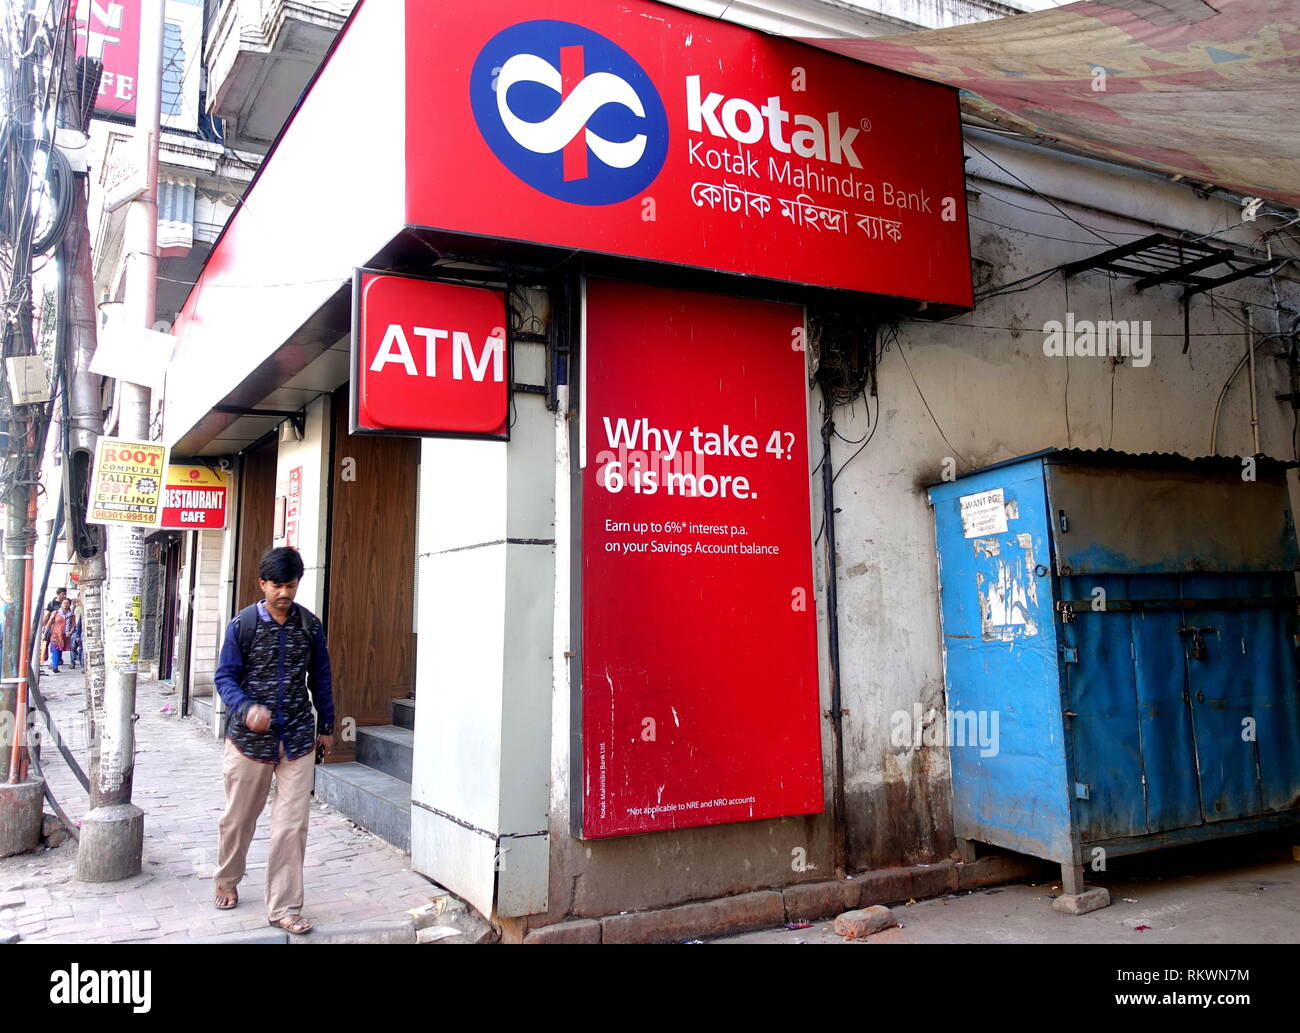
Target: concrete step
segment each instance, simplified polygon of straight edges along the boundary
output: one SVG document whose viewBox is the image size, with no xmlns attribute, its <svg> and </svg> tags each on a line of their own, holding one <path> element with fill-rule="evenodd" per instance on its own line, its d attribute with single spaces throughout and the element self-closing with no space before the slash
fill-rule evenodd
<svg viewBox="0 0 1300 1033">
<path fill-rule="evenodd" d="M 204 697 L 190 697 L 190 713 L 192 717 L 201 722 L 207 727 L 211 727 L 213 712 L 213 697 L 208 696 Z"/>
<path fill-rule="evenodd" d="M 413 731 L 409 728 L 388 725 L 357 727 L 355 760 L 408 783 L 412 781 L 413 747 Z"/>
<path fill-rule="evenodd" d="M 394 699 L 392 703 L 392 716 L 393 724 L 401 728 L 414 730 L 415 699 Z"/>
<path fill-rule="evenodd" d="M 315 795 L 320 802 L 327 804 L 358 825 L 404 851 L 410 851 L 410 823 L 411 787 L 409 783 L 363 764 L 351 763 L 323 764 L 315 766 Z"/>
</svg>

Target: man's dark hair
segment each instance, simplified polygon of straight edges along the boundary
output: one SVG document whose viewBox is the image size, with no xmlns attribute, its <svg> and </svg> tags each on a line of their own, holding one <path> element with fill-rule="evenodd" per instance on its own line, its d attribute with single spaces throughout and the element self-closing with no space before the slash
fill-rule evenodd
<svg viewBox="0 0 1300 1033">
<path fill-rule="evenodd" d="M 55 595 L 66 595 L 67 591 L 66 587 L 60 587 L 55 589 Z"/>
<path fill-rule="evenodd" d="M 300 555 L 296 549 L 289 547 L 281 547 L 268 550 L 261 559 L 259 567 L 259 576 L 262 580 L 283 584 L 299 580 L 304 572 L 304 565 Z"/>
</svg>

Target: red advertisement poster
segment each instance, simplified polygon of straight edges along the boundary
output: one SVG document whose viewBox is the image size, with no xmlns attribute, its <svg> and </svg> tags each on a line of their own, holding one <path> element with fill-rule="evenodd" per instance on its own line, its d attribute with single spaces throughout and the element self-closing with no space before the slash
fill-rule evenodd
<svg viewBox="0 0 1300 1033">
<path fill-rule="evenodd" d="M 816 812 L 823 806 L 807 431 L 807 395 L 801 307 L 594 280 L 587 282 L 583 367 L 582 524 L 582 648 L 583 836 L 593 838 Z"/>
<path fill-rule="evenodd" d="M 299 535 L 299 524 L 302 490 L 302 466 L 297 466 L 290 469 L 286 509 L 285 531 L 286 545 L 297 548 Z"/>
</svg>

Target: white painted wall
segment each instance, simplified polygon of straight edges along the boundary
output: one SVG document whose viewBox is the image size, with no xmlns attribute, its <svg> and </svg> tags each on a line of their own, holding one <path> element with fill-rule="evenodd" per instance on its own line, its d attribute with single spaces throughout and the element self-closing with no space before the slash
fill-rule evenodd
<svg viewBox="0 0 1300 1033">
<path fill-rule="evenodd" d="M 547 897 L 552 625 L 554 582 L 553 420 L 540 396 L 520 394 L 515 397 L 511 442 L 427 439 L 422 444 L 420 472 L 417 699 L 412 791 L 411 866 L 466 898 L 483 913 L 510 916 L 545 910 Z M 516 380 L 534 383 L 540 345 L 516 345 Z"/>
</svg>

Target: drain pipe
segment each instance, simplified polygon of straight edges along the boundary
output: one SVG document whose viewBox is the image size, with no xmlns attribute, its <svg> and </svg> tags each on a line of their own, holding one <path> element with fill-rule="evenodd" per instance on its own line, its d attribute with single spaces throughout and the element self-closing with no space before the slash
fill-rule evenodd
<svg viewBox="0 0 1300 1033">
<path fill-rule="evenodd" d="M 1247 331 L 1247 355 L 1249 363 L 1249 385 L 1250 419 L 1252 435 L 1253 450 L 1252 455 L 1257 456 L 1261 454 L 1260 443 L 1258 410 L 1256 388 L 1255 343 L 1253 325 L 1253 316 L 1247 305 L 1243 304 L 1242 309 L 1246 321 Z"/>
<path fill-rule="evenodd" d="M 828 716 L 832 723 L 833 747 L 833 809 L 834 863 L 837 874 L 847 872 L 847 831 L 844 756 L 843 751 L 843 717 L 840 669 L 835 531 L 835 514 L 831 452 L 834 430 L 832 398 L 826 384 L 822 381 L 821 390 L 825 414 L 821 432 L 823 448 L 822 475 L 824 520 L 826 538 L 828 651 L 830 664 L 831 700 Z"/>
</svg>

